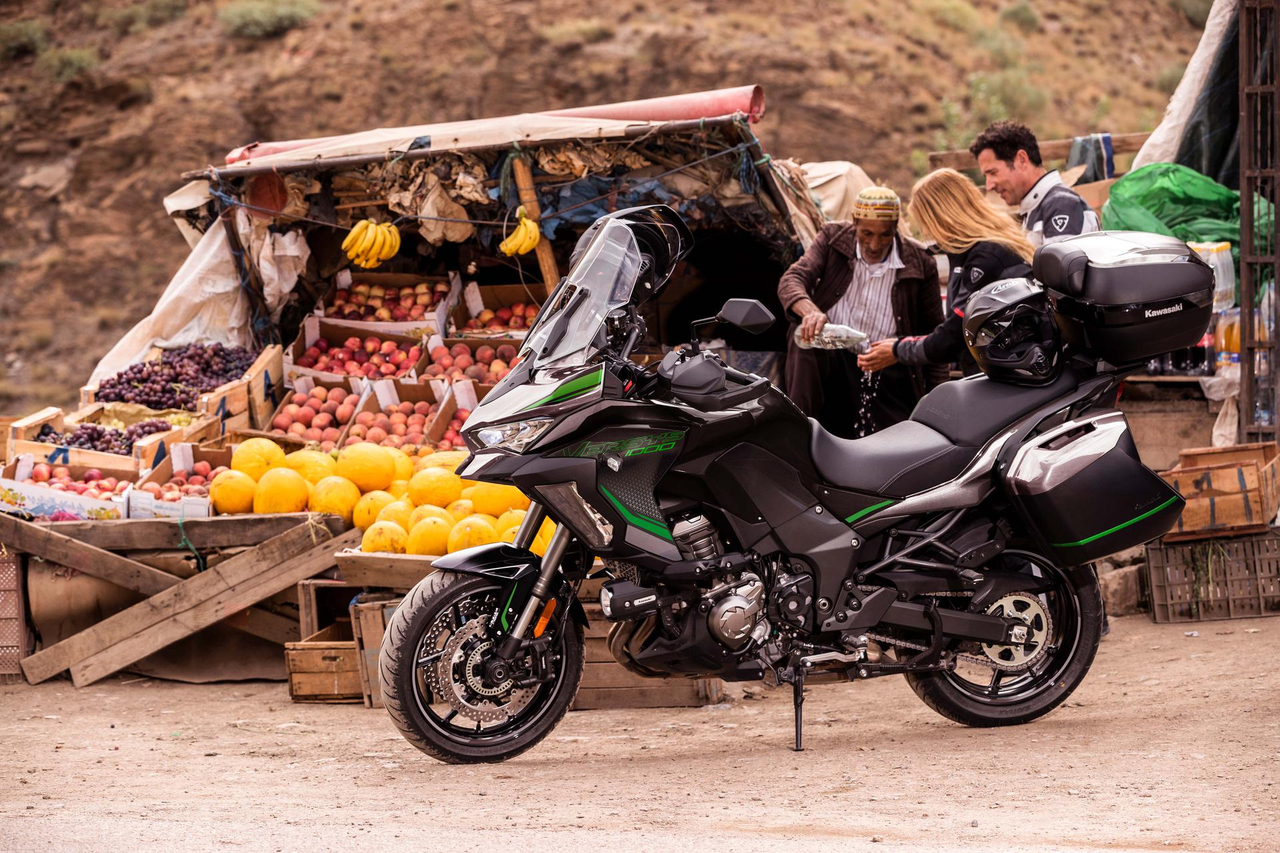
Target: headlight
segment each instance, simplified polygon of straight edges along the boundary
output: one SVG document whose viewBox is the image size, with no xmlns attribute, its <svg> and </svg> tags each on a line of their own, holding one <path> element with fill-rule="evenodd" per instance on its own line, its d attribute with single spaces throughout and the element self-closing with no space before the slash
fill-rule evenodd
<svg viewBox="0 0 1280 853">
<path fill-rule="evenodd" d="M 550 418 L 540 418 L 475 429 L 471 434 L 482 449 L 505 449 L 517 453 L 522 453 L 524 449 L 537 440 L 555 421 Z"/>
</svg>

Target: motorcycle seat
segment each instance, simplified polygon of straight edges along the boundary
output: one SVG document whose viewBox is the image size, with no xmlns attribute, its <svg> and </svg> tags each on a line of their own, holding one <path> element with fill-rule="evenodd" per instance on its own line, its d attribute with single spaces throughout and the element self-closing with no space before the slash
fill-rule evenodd
<svg viewBox="0 0 1280 853">
<path fill-rule="evenodd" d="M 833 435 L 811 418 L 811 456 L 823 482 L 839 487 L 893 497 L 901 497 L 933 487 L 954 478 L 975 455 L 978 448 L 955 446 L 943 435 L 927 426 L 907 420 L 860 439 L 845 439 Z"/>
<path fill-rule="evenodd" d="M 919 400 L 909 421 L 926 426 L 946 437 L 952 444 L 974 448 L 980 447 L 1004 429 L 1034 411 L 1077 389 L 1078 377 L 1070 370 L 1064 370 L 1055 381 L 1045 386 L 1026 386 L 997 382 L 981 375 L 940 384 Z"/>
</svg>

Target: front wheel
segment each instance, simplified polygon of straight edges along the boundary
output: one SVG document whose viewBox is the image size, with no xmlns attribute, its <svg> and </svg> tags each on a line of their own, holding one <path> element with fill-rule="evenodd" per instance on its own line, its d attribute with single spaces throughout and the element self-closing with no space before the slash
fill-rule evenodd
<svg viewBox="0 0 1280 853">
<path fill-rule="evenodd" d="M 559 639 L 551 653 L 552 680 L 529 687 L 519 687 L 512 680 L 493 685 L 484 676 L 485 664 L 496 649 L 488 626 L 497 612 L 501 584 L 485 578 L 437 571 L 418 583 L 392 615 L 385 632 L 378 662 L 384 705 L 403 736 L 418 749 L 445 763 L 501 762 L 515 756 L 540 742 L 564 716 L 577 690 L 584 667 L 582 627 L 571 620 L 555 627 Z"/>
<path fill-rule="evenodd" d="M 1009 594 L 991 605 L 986 612 L 1020 619 L 1028 624 L 1029 637 L 1035 642 L 1034 651 L 1016 647 L 969 644 L 955 649 L 959 662 L 953 671 L 906 674 L 907 682 L 926 705 L 946 718 L 975 728 L 1023 724 L 1045 715 L 1062 703 L 1084 679 L 1096 654 L 1102 627 L 1102 603 L 1096 575 L 1092 570 L 1069 575 L 1033 552 L 1008 551 L 1002 556 L 1003 568 L 1017 569 L 1044 580 L 1042 592 Z"/>
</svg>

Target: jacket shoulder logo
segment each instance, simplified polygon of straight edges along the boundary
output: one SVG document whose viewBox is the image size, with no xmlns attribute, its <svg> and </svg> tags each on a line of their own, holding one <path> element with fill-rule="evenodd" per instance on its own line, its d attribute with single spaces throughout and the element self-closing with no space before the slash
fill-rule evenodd
<svg viewBox="0 0 1280 853">
<path fill-rule="evenodd" d="M 985 274 L 983 269 L 975 267 L 970 270 L 970 276 L 971 282 L 975 284 L 981 280 Z"/>
<path fill-rule="evenodd" d="M 1060 232 L 1064 230 L 1067 225 L 1069 220 L 1069 215 L 1061 214 L 1052 217 L 1051 222 L 1055 230 Z"/>
</svg>

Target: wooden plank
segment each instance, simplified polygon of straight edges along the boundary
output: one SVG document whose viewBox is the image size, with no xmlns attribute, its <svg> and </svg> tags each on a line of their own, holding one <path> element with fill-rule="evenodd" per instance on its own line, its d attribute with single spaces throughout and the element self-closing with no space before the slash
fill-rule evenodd
<svg viewBox="0 0 1280 853">
<path fill-rule="evenodd" d="M 941 168 L 953 168 L 961 171 L 977 167 L 975 159 L 968 149 L 931 152 L 928 156 L 930 170 Z M 1149 137 L 1151 132 L 1111 134 L 1113 154 L 1124 154 L 1137 153 Z M 1042 161 L 1065 160 L 1069 155 L 1074 139 L 1069 138 L 1037 141 Z"/>
<path fill-rule="evenodd" d="M 334 546 L 345 547 L 359 541 L 361 534 L 358 530 L 349 531 L 330 541 L 326 538 L 299 552 L 318 533 L 302 525 L 211 569 L 100 623 L 102 639 L 113 638 L 115 642 L 101 644 L 101 650 L 71 667 L 73 683 L 78 687 L 88 685 L 223 618 L 227 612 L 243 609 L 333 565 Z"/>
<path fill-rule="evenodd" d="M 580 689 L 599 688 L 644 688 L 684 683 L 684 679 L 664 679 L 643 677 L 630 672 L 615 661 L 607 662 L 585 663 Z"/>
<path fill-rule="evenodd" d="M 81 542 L 55 531 L 52 525 L 40 525 L 22 520 L 7 514 L 0 514 L 0 539 L 9 549 L 37 556 L 49 562 L 67 566 L 108 581 L 122 587 L 149 595 L 153 595 L 174 585 L 174 576 L 101 548 Z M 118 523 L 109 521 L 82 523 L 88 525 Z M 83 524 L 79 522 L 63 522 L 74 525 Z"/>
<path fill-rule="evenodd" d="M 388 554 L 368 554 L 357 551 L 335 553 L 335 560 L 343 580 L 352 586 L 393 588 L 407 591 L 432 572 L 431 557 Z"/>
<path fill-rule="evenodd" d="M 227 516 L 184 520 L 182 524 L 176 519 L 167 518 L 93 521 L 44 522 L 37 525 L 98 548 L 114 551 L 139 550 L 171 550 L 185 547 L 182 542 L 184 529 L 187 538 L 197 550 L 258 545 L 300 524 L 312 521 L 327 527 L 332 535 L 336 535 L 347 528 L 340 517 L 305 513 L 287 514 Z"/>
<path fill-rule="evenodd" d="M 289 674 L 289 688 L 291 700 L 301 702 L 358 703 L 363 701 L 357 672 L 344 668 L 328 672 L 295 672 Z"/>
<path fill-rule="evenodd" d="M 700 706 L 706 704 L 694 681 L 670 683 L 653 687 L 603 688 L 580 688 L 571 706 L 571 710 L 650 708 Z"/>
<path fill-rule="evenodd" d="M 282 645 L 291 642 L 296 642 L 301 636 L 298 622 L 292 618 L 257 607 L 250 607 L 246 609 L 222 619 L 222 623 L 250 634 Z"/>
<path fill-rule="evenodd" d="M 526 155 L 520 155 L 512 158 L 512 171 L 521 203 L 524 207 L 527 216 L 537 224 L 541 216 L 541 212 L 530 166 Z M 535 250 L 544 283 L 550 288 L 558 284 L 560 276 L 551 243 L 542 235 Z"/>
<path fill-rule="evenodd" d="M 354 587 L 344 581 L 326 578 L 311 578 L 300 581 L 296 586 L 296 594 L 298 601 L 300 630 L 303 637 L 309 637 L 321 630 L 317 606 L 317 592 L 319 588 L 333 587 L 350 589 Z"/>
<path fill-rule="evenodd" d="M 584 648 L 584 659 L 587 664 L 605 662 L 616 662 L 608 648 L 607 640 L 600 638 L 586 638 Z"/>
</svg>

